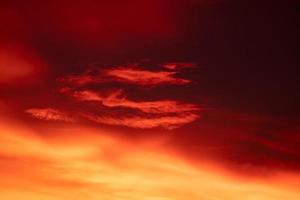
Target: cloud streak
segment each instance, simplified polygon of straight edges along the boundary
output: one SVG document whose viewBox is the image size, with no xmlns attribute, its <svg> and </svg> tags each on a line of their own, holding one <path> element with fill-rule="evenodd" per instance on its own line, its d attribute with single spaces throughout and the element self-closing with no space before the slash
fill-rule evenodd
<svg viewBox="0 0 300 200">
<path fill-rule="evenodd" d="M 144 69 L 139 66 L 134 65 L 120 66 L 113 66 L 109 68 L 105 69 L 93 70 L 89 69 L 84 72 L 85 73 L 79 74 L 70 75 L 60 78 L 59 81 L 66 84 L 75 85 L 84 85 L 92 83 L 104 83 L 117 82 L 130 84 L 144 86 L 174 85 L 184 85 L 192 82 L 191 80 L 175 77 L 179 73 L 175 71 L 179 68 L 194 68 L 196 65 L 192 63 L 169 63 L 161 65 L 164 68 L 171 69 L 174 71 L 153 71 Z"/>
<path fill-rule="evenodd" d="M 110 77 L 115 81 L 128 83 L 145 86 L 153 86 L 166 84 L 170 84 L 181 85 L 190 83 L 191 81 L 189 80 L 175 77 L 176 73 L 177 72 L 156 71 L 150 71 L 132 67 L 119 67 L 117 68 L 113 68 L 106 71 L 106 76 Z"/>
<path fill-rule="evenodd" d="M 55 121 L 70 122 L 74 122 L 75 120 L 75 119 L 69 116 L 65 113 L 56 109 L 48 108 L 32 108 L 26 110 L 26 113 L 30 114 L 33 117 L 39 119 L 50 121 Z"/>
<path fill-rule="evenodd" d="M 177 115 L 171 116 L 152 116 L 145 117 L 141 116 L 125 117 L 115 117 L 103 116 L 88 115 L 86 116 L 88 119 L 97 123 L 112 125 L 120 126 L 124 126 L 134 128 L 139 128 L 143 129 L 150 128 L 154 128 L 159 127 L 171 130 L 179 127 L 185 124 L 195 121 L 199 116 L 195 114 L 190 113 L 186 113 L 184 114 Z"/>
<path fill-rule="evenodd" d="M 107 95 L 103 95 L 90 91 L 83 91 L 75 92 L 73 95 L 75 98 L 81 101 L 96 101 L 101 102 L 104 106 L 111 107 L 124 107 L 139 110 L 146 113 L 174 113 L 189 112 L 201 110 L 200 109 L 197 105 L 184 103 L 180 103 L 176 101 L 165 100 L 159 101 L 145 101 L 139 102 L 128 100 L 124 95 L 122 90 L 118 90 L 112 92 Z"/>
<path fill-rule="evenodd" d="M 77 100 L 81 102 L 96 102 L 105 107 L 109 109 L 116 108 L 123 108 L 130 109 L 135 112 L 129 112 L 132 114 L 118 114 L 117 115 L 118 111 L 111 111 L 115 114 L 112 116 L 108 116 L 89 114 L 83 114 L 84 118 L 86 118 L 97 123 L 120 126 L 125 126 L 135 128 L 143 128 L 141 129 L 159 127 L 167 129 L 172 129 L 177 128 L 185 124 L 189 123 L 198 119 L 198 114 L 195 113 L 201 110 L 200 109 L 199 106 L 192 104 L 182 103 L 175 101 L 168 100 L 154 101 L 144 101 L 138 102 L 130 100 L 125 96 L 122 90 L 118 90 L 110 92 L 105 94 L 101 94 L 91 91 L 85 90 L 87 91 L 79 91 L 72 93 L 68 93 Z"/>
</svg>

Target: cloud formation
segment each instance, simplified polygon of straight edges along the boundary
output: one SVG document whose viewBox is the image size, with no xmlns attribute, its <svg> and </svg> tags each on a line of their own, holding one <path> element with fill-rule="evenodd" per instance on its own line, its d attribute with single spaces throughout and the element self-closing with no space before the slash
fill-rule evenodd
<svg viewBox="0 0 300 200">
<path fill-rule="evenodd" d="M 171 84 L 180 85 L 190 83 L 191 81 L 189 80 L 175 77 L 176 73 L 177 72 L 156 71 L 150 71 L 137 68 L 135 68 L 128 66 L 130 67 L 123 67 L 113 68 L 106 71 L 106 76 L 110 77 L 115 81 L 129 83 L 145 86 L 154 86 L 164 84 Z"/>
<path fill-rule="evenodd" d="M 104 106 L 111 107 L 124 107 L 139 110 L 146 113 L 176 113 L 189 112 L 196 111 L 200 109 L 197 105 L 184 103 L 180 103 L 176 101 L 167 100 L 157 101 L 144 101 L 140 102 L 132 101 L 126 98 L 122 90 L 116 90 L 106 95 L 102 95 L 95 92 L 89 91 L 83 91 L 75 92 L 73 95 L 75 98 L 81 101 L 96 101 L 101 102 Z"/>
<path fill-rule="evenodd" d="M 97 123 L 112 125 L 123 126 L 135 128 L 140 128 L 144 129 L 147 128 L 154 128 L 159 127 L 171 130 L 179 127 L 185 124 L 195 121 L 199 116 L 195 114 L 190 113 L 186 113 L 184 114 L 180 114 L 168 116 L 153 116 L 145 117 L 141 116 L 125 117 L 118 117 L 100 116 L 88 115 L 86 116 L 88 119 Z"/>
<path fill-rule="evenodd" d="M 91 83 L 102 83 L 117 82 L 145 86 L 173 85 L 182 85 L 187 84 L 192 82 L 191 80 L 175 77 L 178 73 L 175 71 L 154 71 L 146 70 L 137 66 L 129 65 L 127 66 L 113 66 L 109 68 L 100 70 L 91 70 L 89 69 L 81 74 L 70 75 L 60 78 L 59 81 L 65 83 L 69 84 L 84 85 Z M 177 65 L 180 66 L 191 66 L 195 64 L 182 65 L 178 64 L 167 64 L 162 66 L 165 68 L 173 69 L 171 68 L 177 69 Z"/>
<path fill-rule="evenodd" d="M 72 111 L 76 118 L 88 120 L 98 123 L 119 126 L 123 126 L 135 128 L 152 128 L 159 127 L 167 129 L 173 129 L 194 121 L 199 118 L 199 112 L 204 109 L 198 105 L 168 99 L 162 100 L 135 101 L 126 96 L 127 92 L 123 88 L 117 89 L 109 89 L 95 89 L 98 85 L 102 85 L 117 82 L 134 84 L 140 86 L 155 86 L 169 84 L 186 84 L 192 81 L 175 77 L 176 71 L 152 71 L 144 69 L 135 65 L 128 65 L 120 67 L 100 68 L 93 69 L 89 68 L 80 74 L 75 74 L 67 75 L 58 79 L 60 84 L 59 93 L 67 97 L 77 105 Z M 67 121 L 71 122 L 75 120 L 67 115 L 57 110 L 49 109 L 39 110 L 31 109 L 26 111 L 35 118 L 58 121 Z M 192 66 L 192 64 L 175 64 L 181 66 Z"/>
<path fill-rule="evenodd" d="M 75 119 L 69 116 L 65 113 L 56 109 L 48 108 L 32 108 L 26 110 L 26 113 L 30 114 L 33 117 L 39 119 L 50 121 L 55 121 L 70 122 L 74 122 L 75 120 Z"/>
</svg>

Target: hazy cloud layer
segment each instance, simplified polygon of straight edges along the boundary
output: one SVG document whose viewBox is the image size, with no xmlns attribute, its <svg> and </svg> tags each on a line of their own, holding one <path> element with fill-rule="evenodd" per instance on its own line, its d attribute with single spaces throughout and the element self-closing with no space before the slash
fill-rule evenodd
<svg viewBox="0 0 300 200">
<path fill-rule="evenodd" d="M 48 137 L 41 136 L 38 131 L 33 131 L 32 127 L 22 126 L 10 121 L 0 119 L 0 192 L 1 200 L 25 199 L 36 200 L 56 200 L 77 199 L 100 200 L 115 200 L 119 199 L 126 200 L 182 200 L 191 199 L 196 200 L 200 199 L 233 200 L 249 199 L 270 200 L 299 200 L 299 174 L 280 171 L 260 178 L 243 176 L 235 173 L 230 173 L 219 165 L 211 163 L 202 158 L 197 166 L 175 153 L 167 150 L 165 143 L 154 143 L 150 141 L 131 142 L 114 136 L 105 130 L 72 125 L 64 126 L 53 125 L 50 129 L 45 127 L 40 130 Z"/>
</svg>

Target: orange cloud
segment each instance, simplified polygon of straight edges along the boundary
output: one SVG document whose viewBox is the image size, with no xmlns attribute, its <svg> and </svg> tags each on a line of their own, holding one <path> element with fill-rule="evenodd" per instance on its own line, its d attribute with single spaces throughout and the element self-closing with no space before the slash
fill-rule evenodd
<svg viewBox="0 0 300 200">
<path fill-rule="evenodd" d="M 40 119 L 51 121 L 57 121 L 70 122 L 74 122 L 75 120 L 71 117 L 66 114 L 65 113 L 55 109 L 49 108 L 30 108 L 32 109 L 27 109 L 26 112 L 27 113 L 31 115 L 35 118 Z"/>
<path fill-rule="evenodd" d="M 129 65 L 127 66 L 123 66 L 117 67 L 113 66 L 109 68 L 102 70 L 93 70 L 89 69 L 85 71 L 81 74 L 75 74 L 66 76 L 58 79 L 61 83 L 68 84 L 72 86 L 78 86 L 85 85 L 91 83 L 119 82 L 145 86 L 153 86 L 169 84 L 181 85 L 190 83 L 193 81 L 185 79 L 176 77 L 177 72 L 171 71 L 173 72 L 167 71 L 152 71 L 143 69 L 134 65 Z M 178 68 L 187 67 L 191 68 L 197 66 L 192 63 L 167 63 L 161 65 L 165 68 L 174 70 Z"/>
<path fill-rule="evenodd" d="M 119 126 L 125 126 L 135 128 L 151 128 L 160 127 L 168 129 L 173 129 L 194 121 L 199 117 L 197 113 L 202 109 L 197 105 L 170 100 L 144 101 L 134 101 L 127 98 L 122 89 L 116 90 L 109 92 L 94 92 L 88 89 L 90 83 L 102 84 L 106 82 L 123 82 L 146 86 L 152 86 L 164 84 L 185 84 L 191 82 L 190 80 L 183 79 L 175 77 L 176 72 L 161 71 L 153 71 L 145 70 L 136 66 L 129 65 L 126 67 L 113 67 L 102 70 L 89 69 L 81 74 L 64 76 L 58 80 L 63 85 L 59 90 L 60 93 L 75 98 L 80 104 L 89 106 L 83 106 L 88 109 L 78 111 L 77 115 L 81 118 L 87 119 L 98 123 Z M 185 64 L 183 63 L 182 65 L 192 67 L 191 63 Z M 97 102 L 100 104 L 94 104 L 91 102 Z M 105 111 L 97 113 L 97 110 Z M 132 110 L 124 110 L 124 108 Z M 94 108 L 89 110 L 90 107 Z"/>
<path fill-rule="evenodd" d="M 105 116 L 85 115 L 88 119 L 97 123 L 107 124 L 110 125 L 125 126 L 133 128 L 141 128 L 143 129 L 148 128 L 152 128 L 161 127 L 167 129 L 172 129 L 177 128 L 185 124 L 195 121 L 199 116 L 195 114 L 189 113 L 184 113 L 182 114 L 173 115 L 167 116 L 150 116 L 144 117 L 140 116 L 126 117 L 113 117 Z"/>
<path fill-rule="evenodd" d="M 133 128 L 150 128 L 161 127 L 167 129 L 172 129 L 177 128 L 183 125 L 194 121 L 198 118 L 198 114 L 194 113 L 200 110 L 199 106 L 192 104 L 182 103 L 175 101 L 166 100 L 158 101 L 151 101 L 139 102 L 128 100 L 123 94 L 122 90 L 118 90 L 105 94 L 101 94 L 86 90 L 84 91 L 80 91 L 74 92 L 66 91 L 68 95 L 72 95 L 76 99 L 82 102 L 89 101 L 94 102 L 98 102 L 102 105 L 110 109 L 113 108 L 117 108 L 112 111 L 115 115 L 111 115 L 100 113 L 99 115 L 93 114 L 87 114 L 79 113 L 80 116 L 88 119 L 97 123 L 112 125 L 132 127 Z M 128 108 L 138 112 L 130 112 L 130 114 L 121 111 L 115 110 L 118 108 Z M 101 108 L 94 104 L 90 105 L 97 108 L 96 110 Z M 120 114 L 116 113 L 120 112 Z"/>
<path fill-rule="evenodd" d="M 139 85 L 148 86 L 154 86 L 164 84 L 186 84 L 191 82 L 190 80 L 179 78 L 177 78 L 173 75 L 176 75 L 176 72 L 156 71 L 150 71 L 137 68 L 129 67 L 120 67 L 118 68 L 113 68 L 106 71 L 106 76 L 110 77 L 115 80 L 114 81 L 130 83 Z"/>
<path fill-rule="evenodd" d="M 98 93 L 88 89 L 92 86 L 90 83 L 94 83 L 93 86 L 103 84 L 109 82 L 121 82 L 132 83 L 136 85 L 148 86 L 152 86 L 164 84 L 185 84 L 192 81 L 175 77 L 176 72 L 162 71 L 151 71 L 143 69 L 134 65 L 129 65 L 126 67 L 114 67 L 103 69 L 94 69 L 90 68 L 79 74 L 74 74 L 59 78 L 58 80 L 61 85 L 59 92 L 67 96 L 70 96 L 77 100 L 76 105 L 81 105 L 86 109 L 76 108 L 71 112 L 81 119 L 88 119 L 97 123 L 121 126 L 125 126 L 135 128 L 149 128 L 160 127 L 168 129 L 173 129 L 194 121 L 199 118 L 197 113 L 201 110 L 200 106 L 188 103 L 185 103 L 173 100 L 139 101 L 134 101 L 127 98 L 122 89 L 106 92 Z M 60 117 L 64 114 L 51 111 L 37 113 L 35 117 L 43 119 L 54 118 L 54 120 L 71 121 L 70 119 L 62 119 L 67 116 Z M 182 64 L 184 65 L 191 66 L 191 64 Z"/>
<path fill-rule="evenodd" d="M 192 104 L 180 103 L 176 101 L 165 100 L 161 101 L 155 101 L 137 102 L 129 100 L 125 97 L 122 91 L 123 90 L 118 90 L 112 92 L 107 95 L 101 95 L 97 93 L 90 91 L 84 91 L 76 92 L 72 95 L 76 98 L 81 101 L 97 101 L 101 102 L 104 106 L 111 107 L 123 107 L 140 110 L 141 111 L 147 113 L 176 113 L 187 112 L 198 111 L 199 109 L 200 108 L 196 105 Z"/>
<path fill-rule="evenodd" d="M 252 200 L 296 200 L 300 199 L 299 186 L 300 174 L 281 171 L 275 172 L 263 177 L 248 177 L 226 171 L 217 164 L 213 164 L 205 160 L 200 161 L 197 165 L 187 161 L 178 155 L 167 150 L 163 143 L 155 144 L 148 141 L 138 143 L 134 142 L 127 142 L 123 139 L 115 137 L 106 131 L 99 129 L 92 129 L 87 127 L 71 126 L 66 127 L 60 126 L 50 128 L 42 128 L 44 135 L 39 135 L 34 131 L 17 123 L 1 119 L 0 126 L 0 194 L 1 200 L 13 200 L 17 199 L 32 200 L 63 200 L 67 199 L 112 200 L 120 199 L 125 200 L 184 200 L 188 199 L 193 200 L 203 199 L 208 200 L 239 200 L 243 199 Z"/>
</svg>

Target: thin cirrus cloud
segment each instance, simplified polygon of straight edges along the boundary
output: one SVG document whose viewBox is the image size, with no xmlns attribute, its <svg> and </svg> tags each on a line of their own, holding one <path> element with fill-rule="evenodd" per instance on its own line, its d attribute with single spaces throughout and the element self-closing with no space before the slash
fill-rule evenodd
<svg viewBox="0 0 300 200">
<path fill-rule="evenodd" d="M 30 114 L 33 117 L 39 119 L 50 121 L 54 121 L 69 122 L 74 122 L 75 120 L 75 119 L 69 116 L 65 113 L 59 110 L 51 108 L 32 108 L 26 110 L 26 113 Z"/>
<path fill-rule="evenodd" d="M 200 109 L 197 105 L 184 103 L 180 103 L 176 101 L 167 100 L 157 101 L 146 101 L 140 102 L 132 101 L 126 98 L 124 95 L 122 90 L 117 90 L 112 92 L 107 95 L 103 95 L 90 91 L 84 91 L 76 92 L 72 95 L 78 100 L 83 101 L 96 101 L 101 102 L 104 106 L 111 107 L 124 107 L 139 110 L 146 113 L 174 113 L 189 112 L 196 111 Z"/>
<path fill-rule="evenodd" d="M 154 128 L 159 127 L 171 130 L 179 127 L 185 124 L 195 121 L 199 116 L 195 114 L 191 113 L 183 113 L 185 114 L 180 114 L 172 116 L 166 116 L 144 117 L 140 116 L 126 117 L 106 117 L 90 115 L 86 116 L 88 119 L 97 123 L 112 125 L 120 126 L 124 126 L 134 128 L 140 128 L 144 129 L 149 128 Z"/>
<path fill-rule="evenodd" d="M 67 94 L 73 97 L 78 101 L 84 104 L 84 102 L 97 102 L 101 105 L 103 110 L 103 106 L 108 109 L 119 108 L 125 108 L 130 109 L 135 112 L 129 112 L 132 113 L 128 115 L 120 114 L 116 110 L 112 111 L 113 116 L 109 115 L 103 115 L 103 113 L 98 115 L 92 114 L 81 113 L 81 117 L 97 123 L 118 126 L 124 126 L 134 128 L 140 128 L 142 129 L 159 127 L 167 129 L 172 129 L 177 128 L 185 124 L 190 123 L 194 121 L 200 117 L 195 113 L 200 111 L 200 109 L 197 105 L 168 100 L 154 101 L 145 101 L 140 102 L 132 101 L 128 99 L 124 95 L 123 90 L 117 90 L 106 94 L 100 94 L 95 92 L 89 91 L 79 91 Z M 97 105 L 91 104 L 96 108 Z M 98 105 L 97 109 L 101 107 Z"/>
<path fill-rule="evenodd" d="M 192 63 L 170 63 L 168 64 L 162 64 L 163 68 L 171 69 L 174 71 L 154 71 L 146 70 L 138 66 L 133 65 L 112 67 L 104 70 L 96 70 L 94 71 L 89 69 L 81 74 L 71 75 L 64 77 L 59 79 L 59 81 L 66 84 L 77 85 L 85 85 L 91 83 L 98 83 L 117 82 L 145 86 L 173 85 L 184 85 L 192 82 L 191 80 L 175 77 L 178 73 L 176 70 L 179 68 L 184 68 L 197 66 Z"/>
<path fill-rule="evenodd" d="M 177 72 L 156 71 L 150 71 L 137 68 L 129 67 L 120 67 L 118 68 L 114 68 L 106 71 L 106 76 L 111 77 L 114 81 L 121 82 L 131 83 L 134 84 L 148 86 L 146 85 L 152 86 L 164 84 L 171 84 L 180 85 L 190 83 L 191 81 L 189 80 L 175 77 L 176 73 Z"/>
</svg>

